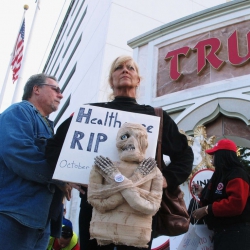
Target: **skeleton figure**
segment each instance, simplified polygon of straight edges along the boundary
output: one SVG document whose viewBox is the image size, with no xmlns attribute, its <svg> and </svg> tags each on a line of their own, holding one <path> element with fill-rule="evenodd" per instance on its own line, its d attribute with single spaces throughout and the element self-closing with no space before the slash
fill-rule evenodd
<svg viewBox="0 0 250 250">
<path fill-rule="evenodd" d="M 90 226 L 90 234 L 92 238 L 96 238 L 99 245 L 106 245 L 112 243 L 119 245 L 125 245 L 139 247 L 147 247 L 147 243 L 150 241 L 151 233 L 152 216 L 159 210 L 162 194 L 162 185 L 163 181 L 161 172 L 156 166 L 156 161 L 152 158 L 145 159 L 145 153 L 148 145 L 146 129 L 142 125 L 129 123 L 125 123 L 118 131 L 116 142 L 120 161 L 114 163 L 108 158 L 101 156 L 95 157 L 95 164 L 92 169 L 90 175 L 88 191 L 88 201 L 93 207 L 92 219 Z"/>
</svg>

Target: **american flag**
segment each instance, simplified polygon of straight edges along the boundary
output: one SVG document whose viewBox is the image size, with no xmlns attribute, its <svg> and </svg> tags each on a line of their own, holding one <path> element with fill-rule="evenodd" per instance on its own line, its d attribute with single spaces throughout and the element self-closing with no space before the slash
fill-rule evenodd
<svg viewBox="0 0 250 250">
<path fill-rule="evenodd" d="M 21 64 L 23 56 L 24 43 L 25 25 L 25 19 L 24 19 L 19 33 L 18 36 L 14 51 L 12 63 L 11 63 L 13 74 L 13 78 L 12 76 L 13 84 L 18 78 L 19 73 L 21 66 Z"/>
</svg>

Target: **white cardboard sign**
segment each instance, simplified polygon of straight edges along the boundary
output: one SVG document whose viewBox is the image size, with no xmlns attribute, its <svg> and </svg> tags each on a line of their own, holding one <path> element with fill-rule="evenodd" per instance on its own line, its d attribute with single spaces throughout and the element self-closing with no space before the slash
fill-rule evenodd
<svg viewBox="0 0 250 250">
<path fill-rule="evenodd" d="M 59 157 L 53 177 L 53 179 L 82 184 L 88 184 L 90 171 L 94 163 L 94 158 L 100 155 L 108 157 L 113 161 L 119 161 L 116 145 L 116 136 L 121 125 L 127 122 L 141 124 L 147 128 L 149 146 L 146 152 L 146 158 L 151 157 L 155 157 L 159 127 L 160 118 L 157 116 L 153 116 L 99 107 L 88 105 L 83 105 L 75 112 L 67 134 Z"/>
</svg>

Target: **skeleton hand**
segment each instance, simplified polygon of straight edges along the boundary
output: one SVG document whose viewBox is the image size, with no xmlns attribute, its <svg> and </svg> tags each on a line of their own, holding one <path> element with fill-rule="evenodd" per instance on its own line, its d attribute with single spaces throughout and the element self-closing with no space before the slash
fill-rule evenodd
<svg viewBox="0 0 250 250">
<path fill-rule="evenodd" d="M 144 176 L 150 173 L 157 165 L 156 160 L 150 157 L 149 158 L 142 161 L 137 169 L 137 171 L 138 171 Z"/>
<path fill-rule="evenodd" d="M 94 162 L 97 167 L 104 173 L 109 176 L 110 176 L 116 172 L 117 173 L 119 173 L 118 169 L 114 165 L 112 161 L 107 157 L 100 156 L 96 156 L 98 157 L 95 157 Z"/>
</svg>

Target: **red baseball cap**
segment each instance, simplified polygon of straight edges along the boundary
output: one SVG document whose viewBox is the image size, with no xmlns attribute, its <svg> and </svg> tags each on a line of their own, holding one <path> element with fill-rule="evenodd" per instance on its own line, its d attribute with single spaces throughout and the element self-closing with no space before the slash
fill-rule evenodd
<svg viewBox="0 0 250 250">
<path fill-rule="evenodd" d="M 208 154 L 213 155 L 216 151 L 221 150 L 230 150 L 235 152 L 237 151 L 237 147 L 235 143 L 232 141 L 228 139 L 223 139 L 219 141 L 218 141 L 213 148 L 206 150 L 204 151 Z"/>
</svg>

